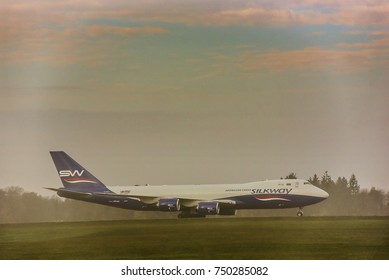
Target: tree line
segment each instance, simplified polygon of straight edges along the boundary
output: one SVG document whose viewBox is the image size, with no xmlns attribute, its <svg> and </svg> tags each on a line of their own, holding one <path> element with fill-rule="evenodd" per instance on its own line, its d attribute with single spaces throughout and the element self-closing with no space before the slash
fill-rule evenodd
<svg viewBox="0 0 389 280">
<path fill-rule="evenodd" d="M 22 187 L 7 187 L 0 190 L 0 223 L 54 222 L 67 221 L 112 220 L 120 220 L 142 218 L 170 218 L 175 217 L 177 213 L 143 212 L 139 212 L 94 204 L 68 199 L 62 199 L 55 195 L 49 197 L 45 197 L 33 192 L 26 192 Z M 361 189 L 357 179 L 354 174 L 348 179 L 344 177 L 338 177 L 335 182 L 326 171 L 321 177 L 314 175 L 308 179 L 312 184 L 328 192 L 330 196 L 325 201 L 311 206 L 307 206 L 304 212 L 306 216 L 370 216 L 389 215 L 389 192 L 385 192 L 374 187 L 369 190 Z M 237 216 L 276 216 L 295 215 L 296 209 L 285 209 L 283 210 L 243 210 L 239 211 Z M 296 173 L 291 173 L 284 179 L 297 179 Z"/>
<path fill-rule="evenodd" d="M 102 220 L 121 220 L 137 218 L 137 212 L 85 202 L 69 199 L 64 199 L 54 195 L 50 197 L 45 197 L 33 192 L 26 192 L 23 188 L 11 186 L 0 190 L 0 224 L 5 223 L 20 223 L 43 222 L 81 221 Z"/>
<path fill-rule="evenodd" d="M 327 170 L 320 178 L 316 173 L 308 179 L 311 184 L 324 190 L 329 194 L 329 198 L 320 203 L 305 207 L 304 212 L 304 216 L 385 216 L 389 215 L 389 192 L 385 192 L 372 186 L 369 190 L 361 188 L 355 174 L 352 174 L 348 180 L 346 177 L 339 177 L 334 181 Z M 275 210 L 259 210 L 256 214 L 253 209 L 249 214 L 251 216 L 263 215 L 270 216 L 276 216 L 293 215 L 296 211 L 295 209 Z M 297 174 L 292 172 L 284 178 L 280 179 L 297 179 Z"/>
<path fill-rule="evenodd" d="M 371 187 L 370 190 L 365 189 L 361 189 L 355 174 L 352 174 L 348 180 L 344 177 L 338 177 L 335 182 L 327 172 L 327 171 L 319 178 L 316 174 L 308 180 L 314 185 L 321 188 L 329 193 L 329 198 L 318 205 L 313 205 L 312 208 L 316 214 L 321 215 L 355 216 L 374 216 L 389 215 L 389 192 L 385 193 L 385 192 L 374 187 Z"/>
</svg>

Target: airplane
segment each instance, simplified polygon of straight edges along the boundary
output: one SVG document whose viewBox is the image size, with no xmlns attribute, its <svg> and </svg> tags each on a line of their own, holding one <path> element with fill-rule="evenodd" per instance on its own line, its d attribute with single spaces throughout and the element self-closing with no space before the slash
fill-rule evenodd
<svg viewBox="0 0 389 280">
<path fill-rule="evenodd" d="M 146 211 L 178 212 L 178 218 L 201 218 L 211 215 L 231 216 L 236 214 L 239 209 L 269 209 L 298 208 L 297 216 L 303 216 L 302 207 L 320 202 L 329 197 L 328 193 L 305 180 L 295 179 L 268 180 L 248 183 L 234 184 L 183 185 L 161 185 L 157 186 L 141 185 L 122 187 L 115 187 L 115 192 L 110 189 L 83 167 L 63 151 L 51 151 L 50 153 L 55 165 L 64 188 L 46 188 L 56 192 L 61 197 L 133 210 Z"/>
</svg>

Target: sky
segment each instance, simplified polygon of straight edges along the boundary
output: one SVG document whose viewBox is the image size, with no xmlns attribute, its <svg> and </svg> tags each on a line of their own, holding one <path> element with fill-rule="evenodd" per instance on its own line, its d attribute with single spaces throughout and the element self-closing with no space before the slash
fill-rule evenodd
<svg viewBox="0 0 389 280">
<path fill-rule="evenodd" d="M 42 187 L 60 187 L 60 182 L 49 154 L 50 150 L 64 150 L 107 185 L 237 183 L 280 178 L 294 171 L 299 178 L 307 179 L 316 173 L 320 176 L 327 170 L 335 181 L 340 175 L 349 178 L 355 174 L 362 188 L 374 187 L 389 191 L 387 176 L 389 164 L 389 5 L 387 1 L 336 0 L 240 1 L 169 0 L 125 1 L 46 0 L 18 1 L 0 0 L 0 187 L 21 186 L 27 190 L 49 195 Z"/>
</svg>

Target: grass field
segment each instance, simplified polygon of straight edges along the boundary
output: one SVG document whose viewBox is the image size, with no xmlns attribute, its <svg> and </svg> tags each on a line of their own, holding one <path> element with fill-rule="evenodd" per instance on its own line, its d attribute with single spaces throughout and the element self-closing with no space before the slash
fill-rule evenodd
<svg viewBox="0 0 389 280">
<path fill-rule="evenodd" d="M 297 259 L 389 259 L 389 217 L 357 218 L 328 217 L 324 218 L 307 217 L 305 218 L 273 218 L 203 219 L 141 220 L 98 222 L 24 224 L 0 225 L 0 259 L 115 259 Z"/>
</svg>

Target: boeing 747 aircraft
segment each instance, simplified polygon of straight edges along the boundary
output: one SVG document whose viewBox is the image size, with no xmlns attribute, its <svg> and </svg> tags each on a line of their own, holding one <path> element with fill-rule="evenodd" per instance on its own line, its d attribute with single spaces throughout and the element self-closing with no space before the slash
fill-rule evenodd
<svg viewBox="0 0 389 280">
<path fill-rule="evenodd" d="M 115 187 L 115 192 L 108 188 L 100 181 L 63 151 L 52 151 L 51 155 L 64 188 L 47 188 L 56 192 L 59 196 L 67 198 L 133 210 L 148 211 L 179 212 L 178 218 L 204 217 L 208 215 L 235 215 L 238 209 L 265 209 L 298 208 L 297 216 L 303 216 L 302 207 L 322 201 L 328 197 L 328 193 L 304 180 L 297 179 L 279 180 L 271 180 L 238 184 L 179 185 L 141 186 Z"/>
</svg>

